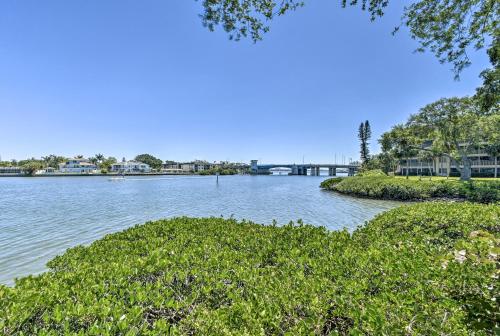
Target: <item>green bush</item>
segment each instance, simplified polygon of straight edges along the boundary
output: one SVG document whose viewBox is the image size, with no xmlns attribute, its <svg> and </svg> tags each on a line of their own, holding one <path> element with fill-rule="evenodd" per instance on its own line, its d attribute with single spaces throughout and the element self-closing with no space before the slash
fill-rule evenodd
<svg viewBox="0 0 500 336">
<path fill-rule="evenodd" d="M 426 200 L 434 198 L 446 198 L 468 200 L 474 202 L 489 203 L 500 201 L 500 182 L 496 181 L 479 181 L 463 182 L 455 180 L 422 180 L 404 179 L 385 176 L 357 176 L 353 177 L 345 178 L 340 181 L 335 180 L 330 182 L 328 179 L 321 184 L 322 188 L 356 196 L 384 199 L 399 200 Z"/>
<path fill-rule="evenodd" d="M 197 174 L 202 175 L 215 175 L 218 173 L 221 175 L 234 175 L 238 173 L 238 171 L 234 169 L 228 168 L 224 169 L 214 168 L 215 169 L 210 169 L 201 171 Z"/>
<path fill-rule="evenodd" d="M 381 169 L 373 169 L 371 170 L 367 170 L 359 172 L 357 176 L 361 176 L 365 177 L 372 176 L 387 176 L 386 172 L 385 174 Z"/>
<path fill-rule="evenodd" d="M 342 181 L 343 179 L 343 177 L 333 177 L 335 178 L 330 178 L 321 182 L 320 187 L 324 189 L 328 189 L 333 187 L 336 184 Z"/>
<path fill-rule="evenodd" d="M 426 335 L 492 335 L 498 331 L 498 273 L 500 207 L 475 204 L 422 203 L 396 209 L 380 215 L 350 235 L 347 231 L 328 232 L 325 228 L 305 225 L 267 226 L 218 218 L 195 219 L 181 218 L 151 222 L 109 235 L 87 247 L 75 247 L 48 263 L 50 272 L 18 279 L 14 288 L 0 287 L 0 335 L 51 335 L 68 334 L 91 335 L 346 335 L 384 335 L 403 334 Z"/>
</svg>

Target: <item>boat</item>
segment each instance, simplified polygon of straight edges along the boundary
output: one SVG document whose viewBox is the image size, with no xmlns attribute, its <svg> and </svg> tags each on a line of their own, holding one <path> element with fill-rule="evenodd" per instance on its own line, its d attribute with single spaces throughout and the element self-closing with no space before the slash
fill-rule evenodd
<svg viewBox="0 0 500 336">
<path fill-rule="evenodd" d="M 291 168 L 283 167 L 276 167 L 269 169 L 270 175 L 279 176 L 285 175 L 289 175 L 292 173 L 292 169 Z"/>
<path fill-rule="evenodd" d="M 107 180 L 112 181 L 121 181 L 125 180 L 124 172 L 122 170 L 121 174 L 113 177 L 111 177 Z"/>
</svg>

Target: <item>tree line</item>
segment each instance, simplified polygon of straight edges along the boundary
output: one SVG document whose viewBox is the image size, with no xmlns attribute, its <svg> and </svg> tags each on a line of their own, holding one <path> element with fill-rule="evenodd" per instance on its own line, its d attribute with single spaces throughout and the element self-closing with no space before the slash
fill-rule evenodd
<svg viewBox="0 0 500 336">
<path fill-rule="evenodd" d="M 421 160 L 432 160 L 446 156 L 457 169 L 462 180 L 470 180 L 472 167 L 471 153 L 485 152 L 492 157 L 496 167 L 500 149 L 500 114 L 497 106 L 491 106 L 485 109 L 483 103 L 478 96 L 472 97 L 462 97 L 442 98 L 421 108 L 418 112 L 410 116 L 406 123 L 396 125 L 382 135 L 379 141 L 383 153 L 373 156 L 366 156 L 367 139 L 364 135 L 364 124 L 360 124 L 359 135 L 361 143 L 361 157 L 364 169 L 382 169 L 387 172 L 395 170 L 397 163 L 404 159 L 407 163 L 406 172 L 408 176 L 410 158 L 417 157 Z M 495 168 L 494 177 L 498 176 Z"/>
<path fill-rule="evenodd" d="M 66 157 L 53 154 L 44 156 L 38 159 L 33 157 L 28 159 L 22 160 L 0 161 L 0 167 L 14 166 L 23 168 L 24 172 L 29 175 L 33 175 L 37 171 L 42 169 L 51 168 L 58 169 L 60 164 L 64 163 L 71 159 Z M 112 165 L 118 162 L 117 158 L 110 156 L 106 157 L 105 155 L 99 153 L 87 158 L 89 162 L 97 166 L 101 171 L 106 172 L 110 170 Z M 157 158 L 150 154 L 139 154 L 133 160 L 148 164 L 153 169 L 158 170 L 162 169 L 163 161 Z M 76 155 L 75 159 L 85 159 L 84 155 Z M 125 161 L 124 157 L 121 161 Z"/>
</svg>

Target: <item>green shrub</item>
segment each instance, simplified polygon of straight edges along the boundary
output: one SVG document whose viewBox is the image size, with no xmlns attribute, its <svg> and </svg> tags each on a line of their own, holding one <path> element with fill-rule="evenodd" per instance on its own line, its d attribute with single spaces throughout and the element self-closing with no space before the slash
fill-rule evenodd
<svg viewBox="0 0 500 336">
<path fill-rule="evenodd" d="M 212 169 L 204 170 L 199 172 L 198 174 L 201 175 L 215 175 L 218 173 L 221 175 L 234 175 L 238 173 L 239 172 L 235 169 L 229 168 L 224 169 L 218 168 L 214 168 Z"/>
<path fill-rule="evenodd" d="M 343 177 L 333 177 L 335 178 L 330 178 L 321 182 L 320 187 L 324 189 L 328 189 L 332 187 L 336 184 L 342 181 L 343 179 Z"/>
<path fill-rule="evenodd" d="M 324 228 L 305 225 L 267 226 L 218 218 L 195 219 L 181 218 L 151 222 L 109 235 L 87 247 L 75 247 L 49 262 L 50 272 L 18 279 L 14 288 L 0 287 L 0 335 L 51 335 L 68 334 L 91 335 L 307 335 L 349 334 L 381 335 L 406 334 L 491 335 L 498 331 L 498 287 L 496 271 L 498 267 L 500 207 L 475 204 L 422 203 L 396 209 L 380 215 L 351 235 L 346 231 L 329 232 Z"/>
<path fill-rule="evenodd" d="M 356 196 L 406 201 L 409 200 L 426 200 L 434 198 L 443 198 L 460 199 L 483 203 L 492 203 L 500 200 L 500 182 L 496 181 L 483 181 L 463 182 L 455 180 L 422 180 L 404 179 L 385 176 L 357 176 L 342 179 L 341 181 L 332 181 L 326 180 L 321 185 L 322 188 Z"/>
<path fill-rule="evenodd" d="M 372 176 L 387 176 L 386 172 L 385 174 L 381 169 L 374 169 L 370 170 L 361 171 L 356 175 L 359 176 L 367 177 Z"/>
</svg>

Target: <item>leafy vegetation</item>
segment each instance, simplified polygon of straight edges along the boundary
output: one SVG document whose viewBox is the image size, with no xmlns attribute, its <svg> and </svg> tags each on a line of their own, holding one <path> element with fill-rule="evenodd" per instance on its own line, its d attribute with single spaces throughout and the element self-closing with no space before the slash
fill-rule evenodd
<svg viewBox="0 0 500 336">
<path fill-rule="evenodd" d="M 63 334 L 96 335 L 235 335 L 304 335 L 415 334 L 492 335 L 498 331 L 498 267 L 500 207 L 475 204 L 423 203 L 396 209 L 383 214 L 350 234 L 346 231 L 329 231 L 324 228 L 292 223 L 283 227 L 259 225 L 230 219 L 212 218 L 201 219 L 181 218 L 151 222 L 108 236 L 86 247 L 76 247 L 49 262 L 50 271 L 40 275 L 18 279 L 14 288 L 0 287 L 0 333 L 4 335 L 48 335 Z"/>
<path fill-rule="evenodd" d="M 456 76 L 471 63 L 466 51 L 471 48 L 480 49 L 484 47 L 486 41 L 492 40 L 489 51 L 498 48 L 499 33 L 497 25 L 500 12 L 500 3 L 496 0 L 415 0 L 405 7 L 402 17 L 401 25 L 407 27 L 412 38 L 420 42 L 417 51 L 422 52 L 429 49 L 442 63 L 448 62 L 453 64 Z M 229 34 L 230 38 L 238 40 L 243 37 L 249 37 L 254 41 L 261 40 L 264 34 L 269 31 L 269 22 L 274 19 L 303 6 L 306 1 L 296 0 L 246 0 L 238 1 L 204 0 L 202 18 L 204 25 L 213 31 L 219 24 Z M 382 17 L 390 3 L 395 2 L 387 0 L 341 0 L 342 7 L 353 6 L 358 6 L 369 12 L 372 20 Z M 498 83 L 494 74 L 498 75 L 498 65 L 492 62 L 495 68 L 494 72 L 482 74 L 485 83 L 484 87 L 488 87 L 486 79 L 492 79 Z M 396 27 L 395 32 L 400 28 Z"/>
<path fill-rule="evenodd" d="M 369 146 L 369 141 L 371 137 L 371 128 L 368 120 L 367 119 L 364 123 L 362 122 L 359 127 L 358 132 L 358 138 L 360 141 L 360 155 L 361 161 L 364 165 L 365 164 L 369 161 L 370 157 Z"/>
<path fill-rule="evenodd" d="M 135 157 L 135 160 L 144 163 L 148 164 L 152 169 L 156 170 L 160 170 L 162 169 L 163 161 L 160 159 L 153 156 L 149 154 L 140 154 Z"/>
<path fill-rule="evenodd" d="M 357 176 L 365 177 L 374 176 L 387 176 L 387 174 L 383 171 L 380 169 L 375 169 L 371 170 L 361 170 L 358 174 Z"/>
<path fill-rule="evenodd" d="M 374 174 L 375 175 L 348 177 L 340 180 L 336 179 L 328 179 L 321 184 L 322 188 L 336 191 L 342 193 L 356 196 L 383 199 L 400 200 L 404 201 L 411 200 L 428 200 L 434 198 L 441 198 L 460 199 L 475 202 L 487 203 L 500 201 L 500 181 L 474 181 L 464 182 L 456 180 L 424 180 L 404 179 Z"/>
<path fill-rule="evenodd" d="M 336 184 L 340 183 L 344 178 L 345 177 L 333 177 L 335 178 L 330 178 L 321 182 L 320 187 L 324 189 L 330 189 Z"/>
<path fill-rule="evenodd" d="M 470 180 L 472 163 L 470 155 L 481 149 L 486 151 L 493 152 L 500 146 L 500 114 L 494 108 L 486 111 L 481 109 L 477 100 L 468 97 L 458 98 L 454 97 L 441 99 L 424 107 L 417 113 L 411 116 L 406 124 L 394 126 L 391 131 L 384 134 L 380 140 L 382 148 L 387 155 L 399 158 L 409 158 L 417 156 L 429 160 L 443 156 L 448 158 L 458 170 L 463 180 Z"/>
<path fill-rule="evenodd" d="M 50 167 L 56 169 L 60 168 L 59 167 L 59 164 L 64 163 L 67 159 L 67 158 L 53 154 L 46 156 L 42 156 L 42 159 L 44 163 L 44 167 Z"/>
<path fill-rule="evenodd" d="M 23 164 L 21 166 L 25 174 L 32 176 L 33 175 L 39 170 L 42 169 L 43 165 L 41 162 L 33 160 L 34 161 L 27 162 Z"/>
<path fill-rule="evenodd" d="M 115 164 L 117 161 L 118 160 L 114 157 L 109 157 L 107 158 L 103 158 L 99 163 L 99 167 L 101 168 L 101 172 L 104 171 L 110 171 L 113 164 Z"/>
<path fill-rule="evenodd" d="M 227 167 L 218 167 L 214 168 L 205 170 L 199 172 L 199 175 L 216 175 L 217 173 L 221 175 L 234 175 L 238 173 L 239 172 L 235 169 Z"/>
</svg>

